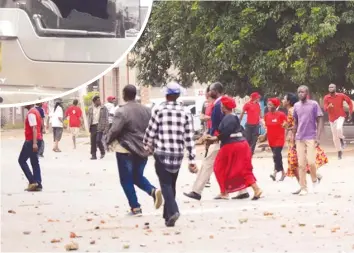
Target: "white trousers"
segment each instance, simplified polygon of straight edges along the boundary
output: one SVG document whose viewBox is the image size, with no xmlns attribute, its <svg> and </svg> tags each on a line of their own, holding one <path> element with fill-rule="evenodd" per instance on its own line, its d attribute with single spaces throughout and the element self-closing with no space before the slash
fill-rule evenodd
<svg viewBox="0 0 354 253">
<path fill-rule="evenodd" d="M 334 145 L 337 151 L 342 151 L 342 147 L 340 141 L 340 139 L 344 139 L 343 130 L 343 125 L 345 121 L 345 118 L 343 117 L 339 117 L 339 118 L 334 121 L 335 122 L 330 122 L 330 125 L 333 139 Z"/>
</svg>

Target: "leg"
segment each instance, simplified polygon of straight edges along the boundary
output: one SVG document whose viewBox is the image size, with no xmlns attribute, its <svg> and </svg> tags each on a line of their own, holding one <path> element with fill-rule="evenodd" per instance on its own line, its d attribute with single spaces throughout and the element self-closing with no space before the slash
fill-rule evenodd
<svg viewBox="0 0 354 253">
<path fill-rule="evenodd" d="M 306 174 L 307 159 L 306 154 L 306 145 L 305 141 L 296 141 L 296 148 L 298 157 L 299 171 L 299 179 L 300 187 L 301 191 L 307 191 Z"/>
<path fill-rule="evenodd" d="M 252 133 L 251 140 L 251 148 L 252 154 L 254 154 L 257 142 L 259 135 L 259 125 L 254 125 L 253 127 L 252 125 L 251 132 Z"/>
<path fill-rule="evenodd" d="M 38 155 L 41 157 L 43 157 L 44 153 L 44 149 L 45 145 L 43 139 L 41 142 L 40 148 L 38 150 Z"/>
<path fill-rule="evenodd" d="M 57 150 L 58 146 L 57 148 L 56 142 L 57 128 L 55 127 L 52 128 L 53 132 L 53 142 L 54 146 L 53 147 L 53 151 Z"/>
<path fill-rule="evenodd" d="M 175 199 L 176 191 L 175 186 L 176 188 L 176 182 L 178 175 L 178 173 L 174 174 L 167 171 L 164 167 L 162 163 L 157 160 L 155 162 L 155 167 L 157 175 L 159 179 L 160 184 L 162 193 L 163 196 L 165 201 L 164 204 L 164 208 L 163 217 L 166 221 L 166 225 L 171 219 L 172 218 L 173 219 L 179 215 L 179 211 L 178 206 Z"/>
<path fill-rule="evenodd" d="M 250 147 L 252 147 L 252 130 L 250 125 L 246 124 L 245 127 L 245 137 Z"/>
<path fill-rule="evenodd" d="M 91 154 L 93 159 L 96 159 L 97 146 L 96 142 L 97 130 L 97 126 L 94 125 L 90 127 L 90 138 L 91 150 Z"/>
<path fill-rule="evenodd" d="M 195 182 L 193 186 L 193 192 L 194 192 L 200 195 L 201 194 L 213 171 L 215 159 L 220 148 L 220 144 L 212 144 L 209 148 L 208 154 L 207 156 L 204 160 Z"/>
<path fill-rule="evenodd" d="M 105 150 L 102 142 L 103 134 L 102 132 L 97 132 L 96 141 L 98 147 L 101 153 L 101 158 L 103 158 L 105 154 Z"/>
<path fill-rule="evenodd" d="M 313 184 L 317 182 L 317 177 L 316 158 L 316 145 L 314 140 L 309 140 L 305 142 L 307 154 L 306 156 L 307 160 L 307 163 L 310 169 L 310 173 Z"/>
<path fill-rule="evenodd" d="M 133 180 L 133 163 L 132 158 L 129 154 L 117 153 L 116 152 L 116 157 L 117 161 L 118 169 L 120 180 L 121 185 L 128 200 L 130 206 L 132 210 L 136 208 L 140 208 L 140 205 L 137 198 Z"/>
<path fill-rule="evenodd" d="M 338 121 L 337 120 L 333 122 L 330 122 L 331 131 L 334 145 L 336 150 L 338 151 L 336 152 L 340 152 L 342 150 L 341 147 L 340 139 L 338 135 L 337 126 Z"/>
<path fill-rule="evenodd" d="M 59 143 L 62 137 L 63 132 L 63 128 L 61 127 L 59 128 L 57 128 L 56 143 L 57 149 L 60 153 L 59 144 Z"/>
<path fill-rule="evenodd" d="M 30 141 L 25 141 L 22 148 L 21 152 L 18 159 L 19 164 L 25 175 L 29 183 L 30 184 L 36 183 L 35 182 L 35 181 L 32 173 L 27 163 L 27 160 L 30 158 L 32 150 L 32 142 Z"/>
<path fill-rule="evenodd" d="M 38 154 L 32 151 L 30 155 L 30 162 L 32 167 L 34 180 L 38 185 L 41 189 L 42 188 L 42 184 L 41 173 L 38 156 Z M 40 139 L 38 142 L 38 147 L 40 148 L 42 144 L 42 142 Z"/>
<path fill-rule="evenodd" d="M 151 196 L 153 191 L 156 187 L 153 186 L 144 176 L 144 171 L 147 161 L 147 159 L 145 158 L 141 158 L 136 156 L 132 156 L 133 170 L 133 178 L 134 184 Z"/>
</svg>

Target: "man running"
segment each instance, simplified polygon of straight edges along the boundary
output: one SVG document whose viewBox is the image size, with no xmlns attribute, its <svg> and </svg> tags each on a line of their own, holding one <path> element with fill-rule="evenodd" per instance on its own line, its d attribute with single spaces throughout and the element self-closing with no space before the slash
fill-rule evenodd
<svg viewBox="0 0 354 253">
<path fill-rule="evenodd" d="M 293 194 L 306 195 L 308 192 L 306 178 L 306 166 L 309 166 L 312 181 L 314 188 L 321 181 L 317 174 L 316 163 L 316 148 L 319 144 L 322 128 L 323 130 L 323 114 L 319 105 L 316 101 L 308 99 L 309 90 L 307 86 L 300 86 L 298 89 L 299 102 L 295 103 L 294 108 L 294 113 L 293 115 L 295 120 L 294 133 L 298 158 L 299 170 L 299 178 L 300 190 L 299 190 Z"/>
<path fill-rule="evenodd" d="M 76 148 L 76 139 L 78 136 L 80 131 L 81 123 L 82 111 L 78 104 L 79 101 L 76 99 L 74 99 L 72 105 L 68 107 L 68 108 L 66 111 L 65 116 L 69 118 L 69 125 L 72 136 L 73 144 L 75 150 Z"/>
<path fill-rule="evenodd" d="M 184 195 L 192 199 L 201 200 L 201 196 L 202 192 L 214 170 L 214 165 L 215 159 L 220 149 L 219 141 L 215 143 L 210 145 L 206 156 L 203 161 L 203 163 L 196 179 L 193 185 L 192 192 L 184 193 Z M 223 90 L 223 86 L 219 81 L 210 85 L 210 95 L 214 100 L 214 105 L 212 110 L 211 119 L 212 124 L 210 131 L 210 135 L 213 136 L 217 135 L 217 131 L 220 123 L 224 116 L 221 109 L 221 99 L 224 94 Z M 241 199 L 250 197 L 247 190 L 240 191 L 238 196 L 232 198 L 234 199 Z"/>
<path fill-rule="evenodd" d="M 33 105 L 28 105 L 24 107 L 28 110 L 25 121 L 25 141 L 18 159 L 19 164 L 23 171 L 28 181 L 28 187 L 24 190 L 29 191 L 42 191 L 42 185 L 41 172 L 39 163 L 38 152 L 42 144 L 41 121 L 42 121 L 41 116 L 37 109 L 35 109 Z M 29 159 L 32 167 L 32 172 L 27 163 L 28 158 Z"/>
<path fill-rule="evenodd" d="M 353 109 L 353 104 L 351 99 L 346 95 L 342 93 L 336 93 L 336 84 L 330 84 L 328 89 L 330 93 L 324 97 L 324 110 L 328 112 L 329 121 L 330 123 L 333 140 L 335 147 L 338 153 L 338 159 L 342 159 L 342 152 L 344 148 L 345 144 L 343 132 L 343 125 L 345 120 L 346 114 L 344 110 L 343 103 L 344 102 L 348 103 L 349 108 L 348 121 L 351 121 L 352 117 Z"/>
<path fill-rule="evenodd" d="M 164 204 L 163 218 L 167 227 L 173 227 L 180 216 L 179 209 L 176 200 L 176 182 L 184 154 L 184 147 L 188 150 L 189 168 L 190 172 L 196 173 L 197 169 L 195 163 L 195 159 L 196 153 L 193 138 L 193 132 L 192 119 L 186 112 L 183 107 L 177 100 L 180 95 L 182 88 L 178 83 L 173 82 L 166 85 L 166 102 L 162 103 L 153 113 L 146 130 L 143 142 L 147 150 L 154 154 L 156 171 L 160 184 L 165 203 Z"/>
<path fill-rule="evenodd" d="M 112 126 L 107 135 L 107 146 L 113 149 L 116 153 L 116 157 L 121 185 L 128 200 L 131 210 L 131 214 L 135 216 L 139 216 L 142 214 L 142 210 L 137 198 L 136 192 L 134 186 L 135 185 L 144 191 L 154 199 L 155 209 L 159 209 L 163 202 L 162 198 L 161 191 L 152 185 L 144 175 L 144 170 L 148 160 L 149 152 L 144 149 L 143 138 L 149 122 L 151 114 L 149 108 L 140 104 L 136 100 L 137 91 L 135 85 L 126 85 L 123 90 L 123 98 L 126 103 L 125 105 L 116 110 L 113 120 Z"/>
<path fill-rule="evenodd" d="M 92 101 L 93 105 L 89 108 L 88 113 L 88 124 L 90 129 L 91 155 L 91 160 L 97 160 L 97 146 L 101 153 L 101 159 L 103 159 L 105 155 L 105 149 L 102 141 L 103 135 L 107 133 L 109 129 L 108 115 L 108 111 L 106 107 L 102 105 L 101 101 L 99 96 L 94 96 Z"/>
<path fill-rule="evenodd" d="M 259 101 L 261 97 L 259 93 L 255 92 L 250 95 L 251 100 L 245 104 L 241 113 L 240 118 L 240 122 L 242 122 L 243 117 L 246 112 L 247 114 L 247 122 L 245 128 L 246 138 L 248 142 L 250 147 L 251 147 L 252 155 L 254 154 L 255 149 L 259 134 L 260 127 L 261 111 Z"/>
</svg>

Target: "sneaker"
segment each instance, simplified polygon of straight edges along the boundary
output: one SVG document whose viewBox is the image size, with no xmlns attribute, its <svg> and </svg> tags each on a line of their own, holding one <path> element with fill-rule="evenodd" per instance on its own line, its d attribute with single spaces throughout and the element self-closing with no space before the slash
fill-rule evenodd
<svg viewBox="0 0 354 253">
<path fill-rule="evenodd" d="M 152 193 L 152 196 L 154 200 L 154 205 L 156 209 L 159 209 L 161 206 L 163 201 L 162 194 L 160 189 L 154 189 Z"/>
<path fill-rule="evenodd" d="M 33 184 L 29 184 L 27 188 L 24 190 L 27 191 L 32 192 L 36 191 L 40 191 L 42 190 L 42 186 L 41 186 L 37 183 L 31 183 Z"/>
<path fill-rule="evenodd" d="M 300 189 L 296 191 L 291 194 L 297 195 L 300 194 L 301 190 L 302 189 Z"/>
<path fill-rule="evenodd" d="M 130 212 L 129 213 L 130 217 L 131 216 L 141 217 L 142 215 L 142 209 L 140 208 L 132 208 Z"/>
<path fill-rule="evenodd" d="M 190 198 L 197 200 L 201 200 L 201 195 L 195 192 L 192 192 L 188 193 L 184 193 L 184 195 Z"/>
<path fill-rule="evenodd" d="M 338 159 L 341 160 L 342 158 L 342 151 L 339 151 L 338 154 Z"/>
<path fill-rule="evenodd" d="M 105 156 L 105 154 L 101 154 L 100 159 L 103 159 Z"/>
<path fill-rule="evenodd" d="M 97 157 L 95 156 L 93 156 L 89 159 L 93 160 L 97 160 Z"/>
<path fill-rule="evenodd" d="M 211 184 L 209 180 L 205 185 L 206 188 L 210 188 L 211 186 Z"/>
<path fill-rule="evenodd" d="M 308 194 L 308 191 L 304 189 L 302 189 L 299 193 L 298 195 L 300 196 L 304 196 Z"/>
<path fill-rule="evenodd" d="M 179 219 L 180 215 L 179 213 L 176 213 L 170 217 L 165 223 L 166 226 L 169 227 L 174 227 L 177 220 Z"/>
<path fill-rule="evenodd" d="M 345 149 L 345 145 L 346 146 L 344 141 L 345 140 L 341 138 L 340 140 L 341 148 L 344 149 Z"/>
</svg>

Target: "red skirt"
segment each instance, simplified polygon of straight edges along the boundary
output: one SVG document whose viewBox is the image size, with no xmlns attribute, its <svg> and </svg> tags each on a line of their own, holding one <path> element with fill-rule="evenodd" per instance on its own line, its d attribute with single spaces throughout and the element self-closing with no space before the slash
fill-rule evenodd
<svg viewBox="0 0 354 253">
<path fill-rule="evenodd" d="M 230 193 L 242 190 L 250 186 L 256 182 L 256 179 L 253 173 L 252 158 L 252 152 L 246 140 L 241 142 L 237 142 L 224 145 L 219 151 L 214 164 L 214 169 L 215 175 L 219 185 L 221 193 Z"/>
</svg>

